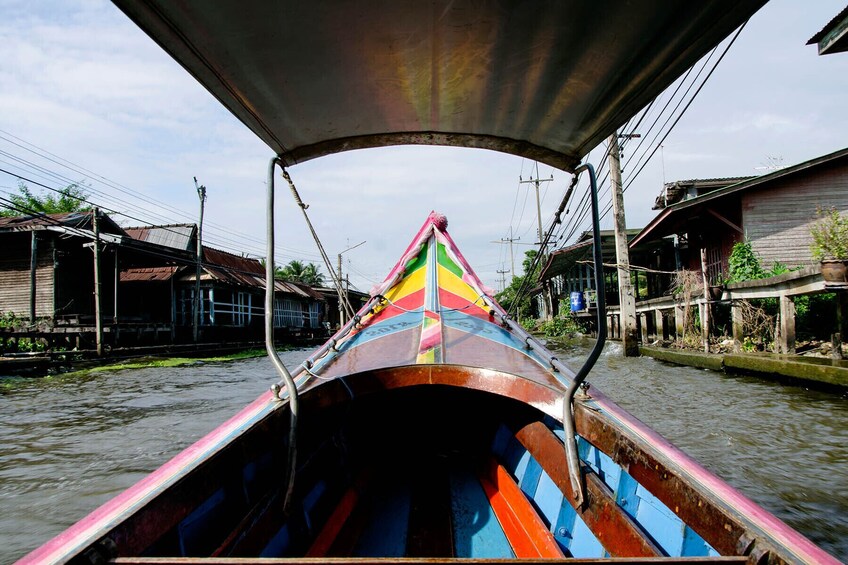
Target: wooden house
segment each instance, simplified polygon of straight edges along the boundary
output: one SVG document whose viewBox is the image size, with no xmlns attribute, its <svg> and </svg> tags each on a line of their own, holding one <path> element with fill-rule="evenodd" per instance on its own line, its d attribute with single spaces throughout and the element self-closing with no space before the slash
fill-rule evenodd
<svg viewBox="0 0 848 565">
<path fill-rule="evenodd" d="M 203 246 L 200 281 L 199 330 L 203 340 L 229 340 L 262 339 L 264 320 L 265 268 L 259 260 Z M 128 298 L 126 308 L 153 321 L 171 323 L 176 341 L 186 341 L 191 338 L 194 319 L 194 296 L 196 288 L 196 264 L 192 250 L 196 248 L 196 229 L 192 223 L 163 226 L 146 226 L 126 229 L 129 235 L 140 240 L 190 254 L 192 258 L 178 265 L 125 269 L 121 274 L 121 283 L 132 291 L 125 294 Z M 293 336 L 322 332 L 326 311 L 326 304 L 322 295 L 306 285 L 275 280 L 275 327 Z"/>
<path fill-rule="evenodd" d="M 582 295 L 583 310 L 591 309 L 594 305 L 595 287 L 592 238 L 591 232 L 584 232 L 573 245 L 556 250 L 549 255 L 539 277 L 540 285 L 534 295 L 540 317 L 546 317 L 549 308 L 551 316 L 567 313 L 571 308 L 572 293 L 576 292 Z M 671 278 L 668 272 L 675 270 L 676 262 L 674 245 L 670 238 L 662 238 L 641 245 L 631 250 L 630 255 L 632 285 L 638 290 L 638 297 L 643 299 L 661 296 L 669 290 Z M 618 279 L 616 266 L 615 235 L 613 230 L 601 230 L 601 241 L 604 269 L 605 292 L 608 305 L 617 305 L 619 301 Z M 632 229 L 626 231 L 629 242 L 642 230 Z M 543 288 L 547 288 L 550 298 L 545 301 Z"/>
<path fill-rule="evenodd" d="M 90 211 L 79 213 L 0 218 L 0 314 L 21 320 L 12 337 L 44 338 L 54 344 L 87 349 L 190 341 L 192 337 L 196 263 L 196 227 L 191 224 L 129 228 L 125 230 L 104 214 Z M 201 340 L 258 340 L 263 336 L 265 271 L 260 261 L 204 246 L 201 274 L 200 328 Z M 305 285 L 276 281 L 274 320 L 281 333 L 297 336 L 325 333 L 326 301 L 321 294 Z M 99 285 L 95 285 L 95 248 L 99 249 Z M 95 323 L 99 300 L 100 324 Z"/>
<path fill-rule="evenodd" d="M 761 259 L 763 268 L 770 269 L 776 261 L 791 267 L 812 265 L 810 226 L 817 218 L 817 209 L 834 207 L 841 212 L 848 212 L 848 148 L 757 177 L 749 178 L 704 192 L 686 193 L 679 200 L 663 206 L 661 211 L 630 243 L 631 248 L 672 235 L 676 236 L 684 269 L 701 270 L 700 250 L 705 249 L 707 273 L 710 284 L 721 284 L 727 277 L 729 256 L 734 244 L 747 239 Z"/>
<path fill-rule="evenodd" d="M 0 314 L 13 314 L 31 326 L 38 322 L 43 326 L 51 327 L 59 325 L 90 326 L 94 324 L 95 307 L 94 260 L 94 244 L 98 241 L 100 248 L 100 290 L 101 314 L 104 319 L 113 319 L 115 315 L 116 261 L 116 250 L 126 235 L 122 229 L 106 215 L 98 214 L 96 227 L 93 211 L 0 218 L 0 248 L 4 249 L 0 257 Z"/>
</svg>

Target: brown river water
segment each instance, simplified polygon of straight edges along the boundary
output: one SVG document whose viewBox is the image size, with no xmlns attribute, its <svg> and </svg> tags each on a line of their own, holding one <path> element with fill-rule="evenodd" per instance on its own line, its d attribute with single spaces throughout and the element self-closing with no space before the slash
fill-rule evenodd
<svg viewBox="0 0 848 565">
<path fill-rule="evenodd" d="M 204 435 L 267 389 L 275 379 L 269 360 L 261 358 L 223 363 L 197 364 L 189 367 L 125 370 L 81 377 L 0 378 L 0 563 L 9 563 L 49 539 Z M 843 561 L 848 561 L 848 397 L 745 377 L 731 377 L 709 371 L 668 365 L 649 358 L 624 359 L 619 344 L 609 344 L 588 381 L 720 476 Z M 576 367 L 588 351 L 589 342 L 557 350 L 559 358 Z M 288 366 L 299 364 L 308 352 L 303 350 L 282 354 Z"/>
</svg>

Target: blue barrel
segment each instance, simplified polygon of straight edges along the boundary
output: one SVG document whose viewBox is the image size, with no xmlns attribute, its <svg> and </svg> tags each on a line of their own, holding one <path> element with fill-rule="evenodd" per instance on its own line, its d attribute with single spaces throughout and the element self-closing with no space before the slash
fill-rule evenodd
<svg viewBox="0 0 848 565">
<path fill-rule="evenodd" d="M 570 297 L 570 308 L 572 312 L 576 312 L 584 310 L 586 309 L 584 296 L 582 292 L 571 292 Z"/>
</svg>

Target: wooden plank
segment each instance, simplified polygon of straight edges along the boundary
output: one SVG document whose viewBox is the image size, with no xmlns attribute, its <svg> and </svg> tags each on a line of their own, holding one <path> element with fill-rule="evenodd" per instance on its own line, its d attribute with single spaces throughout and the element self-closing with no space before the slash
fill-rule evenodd
<svg viewBox="0 0 848 565">
<path fill-rule="evenodd" d="M 453 530 L 450 494 L 450 485 L 446 469 L 438 465 L 428 473 L 418 472 L 413 478 L 413 488 L 406 551 L 406 555 L 412 557 L 449 557 L 454 555 Z"/>
<path fill-rule="evenodd" d="M 653 557 L 661 555 L 660 551 L 647 537 L 638 526 L 616 503 L 610 491 L 595 473 L 589 472 L 585 474 L 588 502 L 583 509 L 574 506 L 574 497 L 565 461 L 563 444 L 550 429 L 541 422 L 536 421 L 524 426 L 516 432 L 516 437 L 551 478 L 605 548 L 613 557 Z"/>
<path fill-rule="evenodd" d="M 578 403 L 575 407 L 575 416 L 577 432 L 594 446 L 612 457 L 615 462 L 627 469 L 628 473 L 676 514 L 718 552 L 725 555 L 733 555 L 744 551 L 747 545 L 744 541 L 745 529 L 738 519 L 716 505 L 708 498 L 650 454 L 636 446 L 634 442 L 622 434 L 600 414 Z"/>
<path fill-rule="evenodd" d="M 342 529 L 348 518 L 352 513 L 359 500 L 359 494 L 356 488 L 352 487 L 345 493 L 319 534 L 306 554 L 306 557 L 321 557 L 326 556 Z"/>
<path fill-rule="evenodd" d="M 484 473 L 478 477 L 489 499 L 491 505 L 517 558 L 551 558 L 564 557 L 553 536 L 523 493 L 505 468 L 492 457 Z"/>
<path fill-rule="evenodd" d="M 245 558 L 203 558 L 181 557 L 124 557 L 112 559 L 109 563 L 116 565 L 290 565 L 359 565 L 375 563 L 375 558 Z M 500 563 L 505 564 L 545 564 L 589 565 L 600 564 L 675 565 L 744 564 L 748 563 L 747 558 L 734 556 L 728 557 L 714 557 L 677 558 L 673 557 L 641 558 L 552 558 L 543 560 L 538 558 L 522 559 L 463 559 L 459 562 L 465 565 Z M 427 565 L 441 563 L 457 563 L 455 558 L 382 558 L 378 562 L 387 565 Z"/>
</svg>

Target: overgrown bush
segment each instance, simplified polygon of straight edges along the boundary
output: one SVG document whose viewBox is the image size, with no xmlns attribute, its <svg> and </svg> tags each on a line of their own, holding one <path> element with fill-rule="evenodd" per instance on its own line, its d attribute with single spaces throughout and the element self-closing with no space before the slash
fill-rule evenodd
<svg viewBox="0 0 848 565">
<path fill-rule="evenodd" d="M 20 328 L 25 325 L 24 321 L 19 318 L 14 312 L 8 311 L 10 312 L 4 313 L 0 312 L 0 328 Z"/>
<path fill-rule="evenodd" d="M 581 329 L 577 322 L 572 317 L 556 317 L 543 323 L 540 328 L 546 337 L 561 337 L 581 331 Z"/>
<path fill-rule="evenodd" d="M 848 260 L 848 215 L 842 216 L 836 208 L 832 207 L 827 211 L 820 208 L 817 211 L 818 220 L 811 226 L 810 231 L 813 241 L 811 248 L 813 258 L 818 261 L 827 260 Z"/>
</svg>

